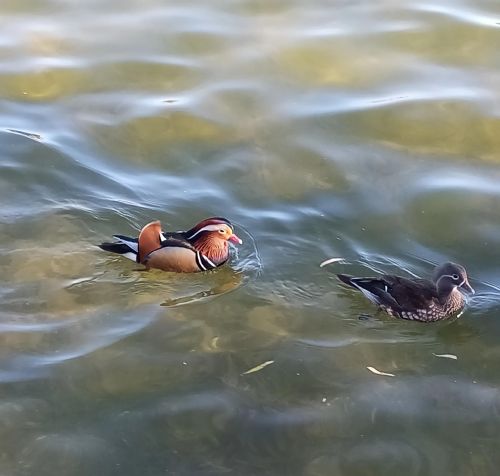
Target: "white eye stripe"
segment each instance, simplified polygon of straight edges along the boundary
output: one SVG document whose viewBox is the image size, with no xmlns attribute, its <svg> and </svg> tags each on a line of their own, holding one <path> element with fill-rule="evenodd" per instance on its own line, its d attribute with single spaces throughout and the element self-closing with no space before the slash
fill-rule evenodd
<svg viewBox="0 0 500 476">
<path fill-rule="evenodd" d="M 436 280 L 436 285 L 438 284 L 441 279 L 447 277 L 453 280 L 454 279 L 452 275 L 442 275 L 442 277 L 441 275 L 437 281 Z"/>
<path fill-rule="evenodd" d="M 455 281 L 457 280 L 453 277 L 458 275 L 443 275 L 439 277 L 439 278 L 436 282 L 436 286 L 437 286 L 440 280 L 445 277 L 451 278 L 454 282 Z M 460 283 L 455 286 L 460 287 L 465 283 L 465 279 L 460 282 Z"/>
<path fill-rule="evenodd" d="M 187 238 L 190 239 L 191 239 L 202 232 L 207 231 L 217 231 L 222 228 L 220 227 L 228 226 L 225 224 L 213 224 L 211 225 L 207 225 L 196 232 L 192 235 Z"/>
</svg>

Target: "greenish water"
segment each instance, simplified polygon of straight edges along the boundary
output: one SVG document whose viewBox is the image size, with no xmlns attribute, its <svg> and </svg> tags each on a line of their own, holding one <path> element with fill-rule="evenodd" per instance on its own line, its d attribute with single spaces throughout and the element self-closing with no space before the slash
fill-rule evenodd
<svg viewBox="0 0 500 476">
<path fill-rule="evenodd" d="M 0 474 L 8 476 L 146 475 L 479 476 L 498 474 L 500 427 L 500 106 L 499 3 L 486 0 L 329 1 L 189 0 L 4 0 L 0 5 Z M 458 321 L 425 325 L 386 318 L 358 319 L 374 309 L 361 296 L 337 285 L 333 272 L 399 271 L 428 276 L 434 263 L 455 260 L 466 265 L 477 293 Z M 131 234 L 153 218 L 171 229 L 187 228 L 211 214 L 231 218 L 244 242 L 229 266 L 210 274 L 181 276 L 158 272 L 141 273 L 132 262 L 112 257 L 94 246 L 114 233 Z M 319 269 L 321 260 L 342 256 L 351 263 Z M 243 373 L 269 360 L 274 362 L 254 373 Z M 370 374 L 368 365 L 395 377 Z M 453 354 L 456 360 L 434 355 Z"/>
</svg>

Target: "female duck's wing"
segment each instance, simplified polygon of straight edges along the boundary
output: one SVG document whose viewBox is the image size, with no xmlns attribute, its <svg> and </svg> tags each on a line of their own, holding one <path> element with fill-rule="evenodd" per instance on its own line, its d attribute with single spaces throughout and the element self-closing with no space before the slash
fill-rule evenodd
<svg viewBox="0 0 500 476">
<path fill-rule="evenodd" d="M 435 299 L 437 299 L 437 293 L 434 284 L 430 281 L 419 279 L 409 279 L 392 275 L 384 275 L 380 277 L 354 277 L 347 275 L 339 274 L 338 277 L 341 281 L 361 291 L 369 300 L 378 305 L 388 307 L 397 313 L 410 310 L 426 308 Z"/>
<path fill-rule="evenodd" d="M 404 311 L 410 311 L 428 308 L 438 297 L 436 287 L 431 281 L 423 279 L 410 279 L 398 276 L 388 275 L 384 275 L 383 279 L 388 285 L 388 292 Z"/>
<path fill-rule="evenodd" d="M 386 281 L 383 276 L 379 278 L 375 277 L 355 277 L 344 274 L 338 274 L 337 276 L 339 280 L 352 287 L 362 292 L 363 295 L 372 302 L 380 306 L 389 306 L 398 312 L 400 309 L 400 305 L 394 298 L 391 293 L 391 283 Z"/>
</svg>

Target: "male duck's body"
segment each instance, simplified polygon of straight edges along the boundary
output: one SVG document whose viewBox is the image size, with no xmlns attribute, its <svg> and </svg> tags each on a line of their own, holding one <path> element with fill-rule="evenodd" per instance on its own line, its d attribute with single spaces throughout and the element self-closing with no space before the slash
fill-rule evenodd
<svg viewBox="0 0 500 476">
<path fill-rule="evenodd" d="M 393 317 L 424 322 L 430 322 L 447 319 L 456 315 L 465 307 L 465 300 L 458 288 L 462 288 L 469 292 L 475 293 L 468 281 L 465 269 L 460 265 L 449 262 L 435 268 L 432 281 L 423 279 L 412 279 L 391 275 L 385 275 L 375 278 L 358 278 L 342 274 L 337 275 L 341 281 L 359 290 L 372 302 L 376 304 L 383 310 Z"/>
<path fill-rule="evenodd" d="M 160 221 L 154 221 L 143 227 L 137 239 L 121 235 L 113 235 L 119 241 L 112 243 L 103 243 L 99 246 L 104 250 L 120 254 L 139 263 L 143 264 L 148 268 L 155 268 L 167 271 L 190 273 L 211 270 L 224 264 L 229 259 L 229 248 L 228 241 L 239 244 L 243 243 L 233 232 L 233 227 L 227 219 L 219 217 L 214 217 L 203 220 L 188 231 L 166 232 L 162 231 Z"/>
</svg>

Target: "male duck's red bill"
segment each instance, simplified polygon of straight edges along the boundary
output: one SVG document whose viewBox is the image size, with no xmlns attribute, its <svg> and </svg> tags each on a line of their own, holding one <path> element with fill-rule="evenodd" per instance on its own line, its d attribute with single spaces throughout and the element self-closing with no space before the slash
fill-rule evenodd
<svg viewBox="0 0 500 476">
<path fill-rule="evenodd" d="M 242 244 L 242 240 L 233 232 L 233 226 L 227 219 L 219 217 L 212 217 L 202 221 L 187 231 L 167 232 L 162 231 L 160 221 L 154 221 L 144 226 L 137 239 L 121 235 L 113 235 L 118 241 L 111 243 L 102 243 L 99 247 L 106 251 L 117 253 L 144 265 L 148 268 L 154 268 L 176 272 L 197 272 L 211 270 L 224 264 L 229 259 L 229 248 L 228 241 L 237 244 Z"/>
</svg>

